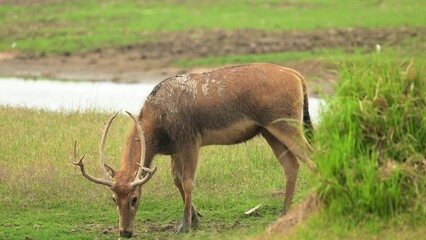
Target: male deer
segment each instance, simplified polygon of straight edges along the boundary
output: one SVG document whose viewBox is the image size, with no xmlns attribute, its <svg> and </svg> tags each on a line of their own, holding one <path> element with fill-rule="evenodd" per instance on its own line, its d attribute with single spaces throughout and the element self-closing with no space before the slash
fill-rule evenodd
<svg viewBox="0 0 426 240">
<path fill-rule="evenodd" d="M 199 215 L 192 202 L 192 197 L 200 147 L 208 145 L 226 145 L 244 142 L 259 134 L 263 136 L 272 149 L 284 171 L 286 179 L 286 187 L 283 214 L 288 210 L 293 196 L 300 159 L 314 172 L 315 166 L 307 154 L 312 150 L 303 133 L 303 123 L 309 130 L 313 131 L 308 110 L 307 91 L 303 77 L 294 70 L 276 65 L 259 63 L 224 68 L 202 74 L 180 75 L 166 79 L 156 86 L 146 100 L 137 119 L 129 113 L 135 124 L 128 138 L 126 147 L 121 159 L 121 166 L 118 172 L 104 163 L 104 146 L 109 127 L 117 114 L 110 118 L 103 133 L 100 149 L 100 167 L 103 173 L 102 178 L 96 178 L 86 173 L 82 160 L 77 160 L 76 142 L 74 146 L 74 164 L 79 166 L 84 177 L 96 183 L 108 186 L 112 190 L 119 217 L 120 237 L 131 237 L 133 233 L 133 221 L 139 205 L 142 185 L 148 181 L 157 170 L 157 166 L 150 168 L 155 154 L 171 155 L 172 177 L 184 203 L 183 221 L 176 233 L 187 232 L 199 222 Z"/>
</svg>

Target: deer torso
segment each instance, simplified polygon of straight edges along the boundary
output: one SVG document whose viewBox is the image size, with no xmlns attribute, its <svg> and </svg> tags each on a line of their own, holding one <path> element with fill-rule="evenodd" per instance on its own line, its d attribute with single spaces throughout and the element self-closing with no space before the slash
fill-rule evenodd
<svg viewBox="0 0 426 240">
<path fill-rule="evenodd" d="M 147 140 L 150 134 L 144 129 L 149 128 L 153 130 L 152 135 L 153 143 L 160 153 L 171 154 L 183 143 L 194 140 L 194 138 L 201 138 L 201 145 L 224 144 L 236 144 L 250 139 L 259 133 L 261 127 L 268 124 L 278 118 L 301 118 L 303 105 L 302 79 L 287 69 L 273 64 L 252 64 L 234 67 L 230 67 L 202 74 L 180 75 L 166 79 L 157 86 L 148 97 L 140 116 Z M 296 102 L 298 106 L 287 106 Z"/>
</svg>

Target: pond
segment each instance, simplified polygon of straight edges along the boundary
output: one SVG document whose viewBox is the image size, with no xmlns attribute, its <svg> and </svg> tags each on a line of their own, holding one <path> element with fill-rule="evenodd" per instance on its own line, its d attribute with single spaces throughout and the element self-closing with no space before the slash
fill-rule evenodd
<svg viewBox="0 0 426 240">
<path fill-rule="evenodd" d="M 75 82 L 40 80 L 26 80 L 14 78 L 2 78 L 0 81 L 0 105 L 4 105 L 14 107 L 23 107 L 53 111 L 79 111 L 89 110 L 114 111 L 129 111 L 134 113 L 138 113 L 147 97 L 157 83 L 124 83 L 102 82 Z M 309 98 L 310 107 L 310 112 L 313 122 L 317 122 L 319 109 L 322 100 L 317 98 Z"/>
</svg>

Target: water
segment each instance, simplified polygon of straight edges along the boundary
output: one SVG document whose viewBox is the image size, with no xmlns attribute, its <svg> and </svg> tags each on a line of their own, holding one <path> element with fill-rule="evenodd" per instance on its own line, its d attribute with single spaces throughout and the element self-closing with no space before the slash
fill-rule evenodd
<svg viewBox="0 0 426 240">
<path fill-rule="evenodd" d="M 86 110 L 117 111 L 129 111 L 134 113 L 138 113 L 147 97 L 157 83 L 123 83 L 101 82 L 68 82 L 41 80 L 25 80 L 13 78 L 4 78 L 0 80 L 0 105 L 5 105 L 15 107 L 23 107 L 53 111 L 82 111 Z M 315 98 L 310 98 L 309 103 L 310 113 L 314 123 L 319 120 L 318 110 L 322 100 Z"/>
<path fill-rule="evenodd" d="M 48 110 L 53 111 L 65 111 L 88 110 L 93 109 L 107 111 L 130 111 L 135 113 L 139 111 L 146 98 L 156 84 L 155 83 L 143 84 L 123 84 L 108 82 L 69 82 L 38 80 L 26 80 L 11 78 L 0 80 L 0 104 L 17 107 L 23 107 Z"/>
</svg>

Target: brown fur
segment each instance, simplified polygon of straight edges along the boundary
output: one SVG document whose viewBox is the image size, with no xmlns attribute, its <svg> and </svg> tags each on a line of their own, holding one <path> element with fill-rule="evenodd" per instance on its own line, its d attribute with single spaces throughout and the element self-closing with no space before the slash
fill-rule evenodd
<svg viewBox="0 0 426 240">
<path fill-rule="evenodd" d="M 198 223 L 199 214 L 192 203 L 192 195 L 195 179 L 199 150 L 202 146 L 220 144 L 236 144 L 250 139 L 259 134 L 265 138 L 282 166 L 286 176 L 286 190 L 283 213 L 287 211 L 294 193 L 297 174 L 300 160 L 307 164 L 312 171 L 316 167 L 307 155 L 311 148 L 303 134 L 302 117 L 305 121 L 310 121 L 307 105 L 306 85 L 302 76 L 294 70 L 271 64 L 249 64 L 240 66 L 228 67 L 201 74 L 182 75 L 169 78 L 157 85 L 147 99 L 139 115 L 139 120 L 144 133 L 146 144 L 146 155 L 143 167 L 149 168 L 155 155 L 160 154 L 170 155 L 172 160 L 172 174 L 174 182 L 182 197 L 184 204 L 183 222 L 177 232 L 185 232 Z M 134 215 L 129 213 L 136 212 L 139 202 L 141 187 L 130 189 L 127 184 L 134 180 L 141 154 L 136 127 L 131 132 L 121 160 L 121 168 L 114 176 L 117 187 L 112 188 L 118 207 L 120 218 L 120 231 L 131 232 Z M 137 206 L 125 208 L 120 206 L 129 206 L 135 196 L 137 200 Z"/>
</svg>

